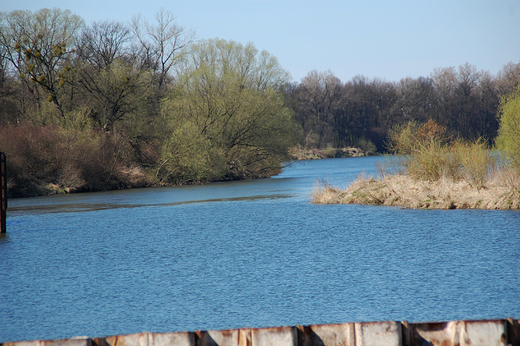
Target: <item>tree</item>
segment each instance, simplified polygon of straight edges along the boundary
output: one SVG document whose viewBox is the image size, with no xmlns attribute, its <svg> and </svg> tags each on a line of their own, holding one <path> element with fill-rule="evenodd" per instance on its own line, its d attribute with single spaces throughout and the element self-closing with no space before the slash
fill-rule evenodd
<svg viewBox="0 0 520 346">
<path fill-rule="evenodd" d="M 0 45 L 0 125 L 3 124 L 13 123 L 15 124 L 19 123 L 19 109 L 16 104 L 16 98 L 20 93 L 19 85 L 16 83 L 16 79 L 12 74 L 9 68 L 9 63 L 6 57 L 6 48 Z"/>
<path fill-rule="evenodd" d="M 518 63 L 509 62 L 498 72 L 496 80 L 499 95 L 507 95 L 517 90 L 520 82 L 520 62 Z"/>
<path fill-rule="evenodd" d="M 505 153 L 509 157 L 514 168 L 520 173 L 520 87 L 516 93 L 511 94 L 502 98 L 499 110 L 500 126 L 496 143 L 497 148 Z"/>
<path fill-rule="evenodd" d="M 131 34 L 129 29 L 122 23 L 114 21 L 102 21 L 95 22 L 90 26 L 84 29 L 78 41 L 77 48 L 78 54 L 84 62 L 88 63 L 99 70 L 110 66 L 117 60 L 123 58 L 130 48 L 126 45 L 131 39 Z"/>
<path fill-rule="evenodd" d="M 338 112 L 342 95 L 342 82 L 331 71 L 321 72 L 314 70 L 307 74 L 302 80 L 297 91 L 297 98 L 299 106 L 300 117 L 303 117 L 303 122 L 306 140 L 304 145 L 309 146 L 310 142 L 318 148 L 325 147 L 328 145 L 339 147 L 339 135 L 337 131 Z"/>
<path fill-rule="evenodd" d="M 397 86 L 397 94 L 398 98 L 395 105 L 396 109 L 396 114 L 400 114 L 399 123 L 395 123 L 392 125 L 401 125 L 411 121 L 415 121 L 423 123 L 433 116 L 433 111 L 435 106 L 434 99 L 434 91 L 433 82 L 431 78 L 418 77 L 416 80 L 409 77 L 400 81 Z"/>
<path fill-rule="evenodd" d="M 186 50 L 194 38 L 194 33 L 175 23 L 175 19 L 171 13 L 162 9 L 156 15 L 156 25 L 151 24 L 139 16 L 135 16 L 132 20 L 131 29 L 139 44 L 142 50 L 143 59 L 143 64 L 151 69 L 155 72 L 159 89 L 164 88 L 172 68 L 183 59 Z"/>
<path fill-rule="evenodd" d="M 130 39 L 130 32 L 128 28 L 119 22 L 104 21 L 94 23 L 83 31 L 78 49 L 77 76 L 77 83 L 82 92 L 83 101 L 90 110 L 90 115 L 97 127 L 109 132 L 113 130 L 114 124 L 141 107 L 146 103 L 146 96 L 151 84 L 150 74 L 138 64 L 138 57 L 130 51 L 130 47 L 126 45 Z"/>
<path fill-rule="evenodd" d="M 209 181 L 227 179 L 238 179 L 267 176 L 279 171 L 283 162 L 289 160 L 288 149 L 298 141 L 296 127 L 292 119 L 292 112 L 284 106 L 281 93 L 277 91 L 287 82 L 288 74 L 281 68 L 276 59 L 265 51 L 259 53 L 251 43 L 245 46 L 235 42 L 215 39 L 203 41 L 192 46 L 193 54 L 164 105 L 162 111 L 170 125 L 170 132 L 162 151 L 162 164 L 159 173 L 163 180 L 174 181 Z"/>
<path fill-rule="evenodd" d="M 71 67 L 70 63 L 74 50 L 70 48 L 75 40 L 75 36 L 83 24 L 83 20 L 67 10 L 63 11 L 58 9 L 43 9 L 33 14 L 29 11 L 15 11 L 8 13 L 2 13 L 0 17 L 0 43 L 6 51 L 5 55 L 17 71 L 19 76 L 33 93 L 41 91 L 47 95 L 47 100 L 55 105 L 60 115 L 60 121 L 65 118 L 61 97 L 66 83 L 70 82 L 71 74 Z M 39 95 L 36 96 L 39 102 Z"/>
</svg>

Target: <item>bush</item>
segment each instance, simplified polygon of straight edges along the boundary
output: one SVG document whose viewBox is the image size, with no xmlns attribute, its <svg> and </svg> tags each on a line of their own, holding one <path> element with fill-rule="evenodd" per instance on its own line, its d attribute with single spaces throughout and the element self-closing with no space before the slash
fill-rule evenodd
<svg viewBox="0 0 520 346">
<path fill-rule="evenodd" d="M 445 134 L 445 128 L 431 120 L 421 126 L 414 122 L 410 122 L 406 125 L 392 129 L 389 133 L 389 137 L 388 149 L 392 152 L 400 156 L 399 165 L 403 167 L 406 172 L 417 179 L 423 179 L 435 181 L 453 169 L 453 164 L 446 145 L 448 138 Z"/>
<path fill-rule="evenodd" d="M 362 138 L 356 142 L 356 146 L 360 148 L 363 151 L 368 154 L 374 154 L 377 152 L 377 148 L 375 144 L 369 140 Z"/>
<path fill-rule="evenodd" d="M 34 196 L 58 192 L 73 191 L 92 191 L 119 188 L 144 184 L 144 175 L 140 174 L 139 179 L 135 180 L 139 172 L 133 171 L 133 165 L 128 159 L 128 151 L 121 138 L 98 131 L 88 130 L 80 131 L 72 129 L 65 130 L 57 126 L 34 127 L 30 124 L 23 124 L 19 126 L 10 125 L 0 126 L 0 151 L 5 151 L 7 156 L 8 192 L 10 196 Z"/>
<path fill-rule="evenodd" d="M 455 165 L 458 169 L 451 175 L 455 178 L 459 177 L 475 188 L 480 189 L 485 187 L 487 178 L 489 172 L 495 170 L 495 159 L 490 153 L 487 144 L 482 139 L 478 139 L 473 142 L 467 142 L 457 141 L 452 144 L 451 151 L 454 158 Z"/>
<path fill-rule="evenodd" d="M 445 135 L 445 129 L 431 120 L 420 126 L 413 122 L 401 127 L 393 129 L 389 134 L 390 141 L 387 147 L 399 156 L 394 163 L 394 171 L 407 173 L 418 180 L 425 180 L 436 181 L 444 177 L 457 181 L 462 179 L 475 188 L 480 189 L 485 187 L 488 174 L 495 166 L 495 160 L 490 154 L 486 143 L 481 139 L 471 142 L 464 142 L 459 140 L 451 141 L 449 137 Z"/>
<path fill-rule="evenodd" d="M 496 142 L 496 147 L 505 154 L 506 159 L 515 170 L 520 174 L 520 87 L 516 93 L 502 98 L 499 110 L 500 125 Z"/>
<path fill-rule="evenodd" d="M 327 158 L 335 158 L 337 156 L 338 152 L 339 151 L 335 148 L 328 147 L 328 148 L 323 149 L 322 152 Z"/>
</svg>

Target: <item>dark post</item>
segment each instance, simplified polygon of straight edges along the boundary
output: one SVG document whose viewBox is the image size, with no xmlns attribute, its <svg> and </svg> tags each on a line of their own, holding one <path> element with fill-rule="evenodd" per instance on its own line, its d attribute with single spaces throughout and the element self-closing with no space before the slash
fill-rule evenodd
<svg viewBox="0 0 520 346">
<path fill-rule="evenodd" d="M 7 186 L 6 163 L 6 157 L 4 152 L 0 152 L 0 233 L 6 233 L 6 220 L 7 198 Z"/>
</svg>

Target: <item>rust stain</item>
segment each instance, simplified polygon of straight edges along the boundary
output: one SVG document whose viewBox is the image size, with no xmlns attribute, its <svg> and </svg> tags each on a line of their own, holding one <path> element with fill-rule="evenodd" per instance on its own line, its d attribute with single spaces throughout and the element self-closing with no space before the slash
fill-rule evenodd
<svg viewBox="0 0 520 346">
<path fill-rule="evenodd" d="M 220 332 L 222 335 L 224 337 L 228 338 L 232 336 L 234 334 L 229 330 L 224 330 Z"/>
<path fill-rule="evenodd" d="M 384 340 L 386 336 L 391 337 L 401 331 L 402 342 L 404 346 L 428 345 L 435 346 L 460 346 L 460 342 L 466 345 L 479 344 L 485 344 L 487 339 L 493 338 L 493 344 L 500 340 L 501 344 L 520 345 L 520 321 L 514 319 L 492 320 L 409 323 L 405 321 L 362 322 L 356 323 L 349 324 L 352 328 L 349 333 L 340 328 L 343 324 L 334 324 L 295 326 L 283 326 L 264 328 L 249 328 L 215 331 L 201 331 L 172 333 L 189 335 L 189 345 L 214 345 L 211 335 L 220 343 L 241 346 L 251 346 L 257 337 L 270 339 L 278 334 L 283 337 L 290 336 L 294 343 L 301 346 L 320 345 L 332 343 L 347 343 L 363 335 L 354 335 L 357 333 L 375 335 Z M 25 346 L 48 346 L 147 346 L 149 342 L 155 346 L 173 346 L 167 344 L 167 338 L 154 338 L 161 333 L 144 333 L 87 338 L 75 338 L 59 340 L 42 340 L 0 343 L 0 346 Z M 491 334 L 487 335 L 486 331 L 493 325 L 500 325 L 504 328 L 499 330 L 503 333 L 497 332 L 496 328 L 489 329 Z M 273 342 L 272 339 L 265 342 Z"/>
</svg>

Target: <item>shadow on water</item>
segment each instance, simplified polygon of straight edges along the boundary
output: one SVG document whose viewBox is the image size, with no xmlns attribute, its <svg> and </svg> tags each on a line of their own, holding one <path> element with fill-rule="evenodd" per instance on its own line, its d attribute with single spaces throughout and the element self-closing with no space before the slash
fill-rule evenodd
<svg viewBox="0 0 520 346">
<path fill-rule="evenodd" d="M 233 202 L 244 201 L 271 200 L 289 198 L 294 196 L 287 194 L 275 194 L 273 195 L 264 195 L 224 198 L 218 198 L 197 200 L 193 200 L 165 203 L 130 204 L 100 203 L 87 204 L 81 203 L 59 204 L 38 205 L 15 207 L 11 207 L 8 212 L 12 215 L 29 214 L 59 213 L 71 213 L 97 211 L 112 209 L 129 208 L 154 207 L 169 206 L 183 205 L 187 204 L 204 203 Z"/>
<path fill-rule="evenodd" d="M 8 233 L 0 233 L 0 244 L 3 243 L 9 242 L 9 237 Z"/>
</svg>

